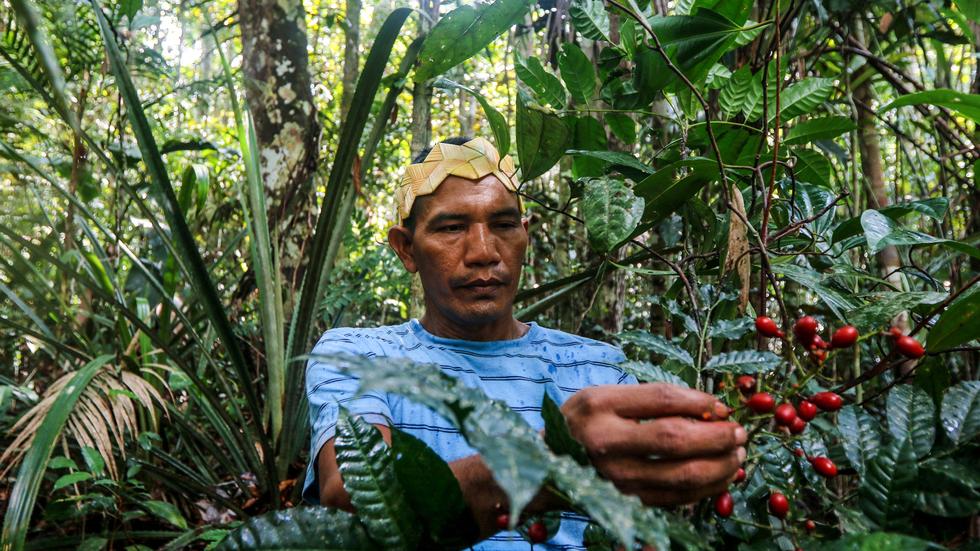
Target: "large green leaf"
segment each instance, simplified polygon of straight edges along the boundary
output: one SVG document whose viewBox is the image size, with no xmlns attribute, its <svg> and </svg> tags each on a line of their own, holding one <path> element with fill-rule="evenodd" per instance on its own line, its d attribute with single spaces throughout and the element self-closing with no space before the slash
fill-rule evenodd
<svg viewBox="0 0 980 551">
<path fill-rule="evenodd" d="M 573 43 L 567 42 L 562 44 L 558 56 L 559 71 L 567 89 L 575 101 L 586 104 L 592 99 L 595 93 L 596 83 L 595 70 L 592 63 L 580 48 Z"/>
<path fill-rule="evenodd" d="M 716 161 L 702 158 L 693 158 L 675 162 L 663 168 L 636 184 L 633 190 L 635 194 L 645 199 L 645 208 L 643 218 L 644 226 L 649 227 L 673 213 L 699 192 L 703 186 L 718 176 Z M 684 170 L 684 175 L 676 180 L 675 175 Z"/>
<path fill-rule="evenodd" d="M 610 252 L 630 236 L 639 223 L 644 210 L 644 199 L 634 195 L 622 180 L 604 177 L 586 180 L 581 207 L 590 243 L 595 250 L 601 253 Z"/>
<path fill-rule="evenodd" d="M 701 8 L 695 15 L 655 16 L 648 21 L 673 62 L 688 78 L 691 82 L 697 82 L 704 78 L 710 68 L 733 44 L 742 29 L 726 17 L 712 10 Z"/>
<path fill-rule="evenodd" d="M 350 496 L 351 502 L 371 537 L 386 549 L 414 550 L 421 534 L 416 517 L 409 504 L 395 471 L 393 456 L 377 428 L 360 418 L 350 416 L 343 408 L 337 423 L 336 456 L 344 487 Z"/>
<path fill-rule="evenodd" d="M 501 157 L 507 154 L 510 149 L 510 128 L 506 117 L 490 104 L 484 95 L 468 87 L 444 78 L 438 78 L 433 86 L 448 88 L 455 88 L 466 92 L 475 97 L 481 106 L 491 127 L 498 151 Z"/>
<path fill-rule="evenodd" d="M 912 443 L 908 439 L 892 441 L 880 449 L 875 457 L 867 462 L 866 471 L 859 489 L 859 505 L 870 520 L 883 529 L 906 529 L 916 500 L 915 487 L 918 468 Z"/>
<path fill-rule="evenodd" d="M 792 264 L 775 263 L 772 267 L 774 272 L 780 273 L 813 291 L 838 317 L 843 317 L 845 312 L 852 310 L 860 306 L 858 301 L 838 289 L 820 273 L 813 270 Z"/>
<path fill-rule="evenodd" d="M 980 512 L 980 482 L 977 470 L 974 466 L 967 466 L 951 459 L 942 459 L 935 461 L 928 461 L 920 464 L 918 487 L 919 491 L 917 509 L 930 515 L 952 518 L 968 517 Z"/>
<path fill-rule="evenodd" d="M 861 408 L 851 405 L 847 405 L 840 410 L 837 417 L 837 430 L 842 447 L 849 462 L 863 478 L 868 462 L 876 456 L 881 445 L 881 437 L 877 422 Z"/>
<path fill-rule="evenodd" d="M 583 445 L 573 438 L 571 434 L 565 418 L 559 406 L 545 393 L 543 400 L 541 413 L 545 426 L 545 441 L 551 451 L 558 455 L 565 455 L 572 458 L 581 465 L 590 465 L 589 459 L 586 450 Z"/>
<path fill-rule="evenodd" d="M 694 366 L 694 359 L 687 351 L 677 345 L 672 343 L 665 338 L 659 335 L 644 331 L 630 331 L 619 335 L 620 339 L 626 342 L 634 344 L 655 354 L 669 358 L 690 366 Z"/>
<path fill-rule="evenodd" d="M 175 505 L 167 502 L 156 500 L 147 500 L 140 503 L 140 506 L 144 508 L 155 516 L 179 528 L 186 530 L 188 525 L 186 520 Z"/>
<path fill-rule="evenodd" d="M 799 123 L 789 130 L 783 140 L 785 145 L 801 144 L 819 140 L 831 139 L 845 133 L 855 129 L 856 125 L 850 118 L 842 116 L 829 116 L 809 120 Z"/>
<path fill-rule="evenodd" d="M 516 131 L 517 151 L 520 163 L 522 181 L 527 181 L 543 174 L 551 168 L 564 154 L 569 137 L 569 127 L 554 112 L 533 104 L 523 91 L 519 91 L 518 95 L 516 119 Z"/>
<path fill-rule="evenodd" d="M 828 100 L 833 89 L 833 79 L 811 77 L 790 85 L 780 92 L 780 118 L 783 122 L 788 121 L 797 116 L 814 112 L 818 107 Z M 770 121 L 775 120 L 775 108 L 770 114 Z M 775 101 L 771 100 L 770 104 L 775 106 Z"/>
<path fill-rule="evenodd" d="M 812 542 L 814 551 L 925 551 L 946 549 L 943 546 L 907 535 L 897 533 L 873 532 L 874 533 L 851 534 L 832 541 L 824 541 L 820 540 Z M 811 542 L 806 542 L 807 549 L 811 549 Z"/>
<path fill-rule="evenodd" d="M 921 458 L 929 453 L 935 440 L 936 413 L 933 401 L 925 391 L 911 385 L 900 385 L 889 392 L 886 405 L 889 432 L 898 440 L 910 439 L 916 458 Z"/>
<path fill-rule="evenodd" d="M 748 120 L 754 120 L 761 116 L 763 91 L 760 78 L 756 78 L 752 73 L 749 65 L 745 65 L 734 73 L 726 84 L 721 89 L 719 95 L 719 104 L 726 115 L 733 117 L 740 113 Z"/>
<path fill-rule="evenodd" d="M 821 186 L 827 188 L 831 188 L 831 179 L 833 168 L 830 162 L 824 155 L 817 151 L 812 149 L 804 149 L 799 147 L 795 147 L 791 148 L 792 156 L 796 157 L 796 164 L 794 173 L 796 180 Z"/>
<path fill-rule="evenodd" d="M 467 524 L 461 520 L 469 512 L 457 479 L 448 465 L 441 457 L 420 439 L 395 427 L 391 427 L 392 441 L 391 451 L 394 458 L 394 469 L 398 480 L 412 509 L 417 513 L 434 539 L 441 543 L 452 544 L 445 540 L 444 534 L 458 532 L 459 523 Z"/>
<path fill-rule="evenodd" d="M 846 312 L 845 319 L 861 331 L 866 332 L 877 330 L 890 324 L 892 319 L 901 312 L 912 310 L 922 305 L 931 305 L 939 303 L 947 297 L 946 293 L 923 291 L 914 291 L 910 292 L 885 292 L 861 296 L 867 301 L 862 305 Z"/>
<path fill-rule="evenodd" d="M 878 210 L 881 213 L 893 219 L 898 220 L 911 213 L 917 212 L 930 217 L 938 221 L 943 219 L 948 208 L 949 201 L 945 198 L 941 197 L 895 204 Z M 839 242 L 849 237 L 861 234 L 863 230 L 860 217 L 853 217 L 839 224 L 834 231 L 834 243 Z"/>
<path fill-rule="evenodd" d="M 713 320 L 709 330 L 709 336 L 713 338 L 720 338 L 728 340 L 737 340 L 754 330 L 754 320 L 749 317 L 727 320 Z"/>
<path fill-rule="evenodd" d="M 943 429 L 953 442 L 959 444 L 964 444 L 973 440 L 980 432 L 980 381 L 963 381 L 948 389 L 943 401 L 940 416 Z"/>
<path fill-rule="evenodd" d="M 87 363 L 74 374 L 71 381 L 62 389 L 38 428 L 30 447 L 22 460 L 17 476 L 10 493 L 6 512 L 4 516 L 2 538 L 0 545 L 4 550 L 19 551 L 23 549 L 36 499 L 45 475 L 48 462 L 65 425 L 79 398 L 92 380 L 106 363 L 113 359 L 114 355 L 103 355 Z"/>
<path fill-rule="evenodd" d="M 879 112 L 883 113 L 899 107 L 913 105 L 928 104 L 946 108 L 959 113 L 975 122 L 980 122 L 980 95 L 974 94 L 969 94 L 948 89 L 937 89 L 904 95 L 884 106 Z"/>
<path fill-rule="evenodd" d="M 899 226 L 894 220 L 876 210 L 866 210 L 861 216 L 861 222 L 869 249 L 872 253 L 876 253 L 888 246 L 919 245 L 925 245 L 938 244 L 973 257 L 980 260 L 980 249 L 958 241 L 936 237 Z"/>
<path fill-rule="evenodd" d="M 745 350 L 741 351 L 721 353 L 711 358 L 704 367 L 708 370 L 726 373 L 757 373 L 775 370 L 783 362 L 780 357 L 771 352 L 767 351 Z"/>
<path fill-rule="evenodd" d="M 609 42 L 610 28 L 610 21 L 602 0 L 575 0 L 569 9 L 569 13 L 576 30 L 583 36 L 592 40 L 601 40 Z"/>
<path fill-rule="evenodd" d="M 659 366 L 651 364 L 647 362 L 632 361 L 628 361 L 618 365 L 625 372 L 634 376 L 641 382 L 650 383 L 659 382 L 671 384 L 683 387 L 689 387 L 688 383 L 675 374 L 670 372 Z"/>
<path fill-rule="evenodd" d="M 585 157 L 597 160 L 602 162 L 602 172 L 607 173 L 614 170 L 620 172 L 628 178 L 635 179 L 641 179 L 656 172 L 653 168 L 640 162 L 636 157 L 628 153 L 617 151 L 568 149 L 566 154 L 576 157 Z M 590 117 L 586 120 L 596 120 Z"/>
<path fill-rule="evenodd" d="M 937 322 L 929 332 L 927 340 L 927 349 L 933 352 L 937 352 L 955 347 L 980 337 L 980 288 L 975 288 L 966 294 L 959 297 L 944 311 Z"/>
<path fill-rule="evenodd" d="M 321 507 L 300 507 L 281 511 L 270 512 L 250 519 L 233 531 L 216 547 L 216 551 L 276 550 L 299 551 L 373 551 L 378 549 L 377 544 L 370 540 L 364 528 L 352 514 L 336 509 Z"/>
<path fill-rule="evenodd" d="M 564 107 L 566 99 L 566 92 L 560 80 L 543 66 L 537 57 L 528 57 L 515 63 L 515 71 L 520 80 L 534 92 L 539 101 L 556 109 L 560 109 Z"/>
<path fill-rule="evenodd" d="M 438 21 L 428 34 L 419 56 L 420 63 L 416 70 L 414 78 L 415 82 L 423 82 L 444 72 L 478 53 L 513 25 L 521 21 L 532 4 L 527 0 L 494 0 L 493 2 L 473 5 L 465 4 L 455 9 Z"/>
</svg>

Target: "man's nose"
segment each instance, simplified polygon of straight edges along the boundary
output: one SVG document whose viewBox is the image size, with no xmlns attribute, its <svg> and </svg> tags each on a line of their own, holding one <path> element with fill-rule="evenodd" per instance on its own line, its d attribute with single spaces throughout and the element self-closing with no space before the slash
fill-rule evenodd
<svg viewBox="0 0 980 551">
<path fill-rule="evenodd" d="M 480 224 L 473 224 L 466 241 L 466 253 L 464 257 L 464 263 L 471 265 L 480 265 L 495 264 L 500 262 L 501 258 L 496 246 L 496 238 L 486 225 Z"/>
</svg>

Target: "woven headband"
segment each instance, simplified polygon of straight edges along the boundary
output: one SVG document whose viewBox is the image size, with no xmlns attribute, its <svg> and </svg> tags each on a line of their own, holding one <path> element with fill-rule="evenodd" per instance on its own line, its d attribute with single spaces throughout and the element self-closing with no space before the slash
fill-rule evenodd
<svg viewBox="0 0 980 551">
<path fill-rule="evenodd" d="M 439 186 L 448 176 L 453 175 L 472 180 L 477 180 L 491 174 L 497 177 L 507 190 L 517 193 L 518 187 L 514 175 L 516 171 L 513 160 L 508 154 L 501 158 L 493 145 L 486 139 L 479 137 L 460 145 L 444 143 L 435 144 L 423 162 L 409 165 L 396 192 L 396 201 L 398 205 L 400 218 L 404 220 L 410 216 L 412 206 L 416 197 L 434 193 Z"/>
</svg>

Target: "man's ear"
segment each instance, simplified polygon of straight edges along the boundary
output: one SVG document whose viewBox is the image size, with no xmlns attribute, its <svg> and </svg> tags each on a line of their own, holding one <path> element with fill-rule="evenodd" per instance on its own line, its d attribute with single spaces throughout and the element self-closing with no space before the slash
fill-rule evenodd
<svg viewBox="0 0 980 551">
<path fill-rule="evenodd" d="M 406 269 L 411 273 L 415 273 L 419 270 L 414 258 L 413 233 L 409 229 L 402 225 L 395 225 L 388 230 L 388 243 L 398 256 Z"/>
</svg>

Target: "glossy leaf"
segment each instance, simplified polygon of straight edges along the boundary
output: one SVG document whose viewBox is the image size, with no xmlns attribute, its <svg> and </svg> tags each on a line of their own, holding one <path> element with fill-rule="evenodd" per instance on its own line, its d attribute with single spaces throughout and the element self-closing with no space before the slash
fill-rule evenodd
<svg viewBox="0 0 980 551">
<path fill-rule="evenodd" d="M 863 478 L 868 462 L 876 456 L 881 445 L 881 437 L 877 422 L 861 408 L 851 405 L 846 405 L 837 414 L 837 430 L 842 447 L 849 462 Z"/>
<path fill-rule="evenodd" d="M 462 5 L 441 18 L 429 32 L 419 56 L 420 63 L 416 70 L 414 78 L 415 82 L 422 82 L 439 75 L 481 51 L 495 39 L 515 24 L 521 21 L 531 5 L 527 0 L 495 0 L 489 3 L 470 5 Z"/>
<path fill-rule="evenodd" d="M 566 153 L 574 157 L 586 157 L 598 160 L 603 162 L 603 172 L 609 172 L 613 170 L 619 171 L 629 178 L 640 179 L 656 172 L 652 167 L 642 163 L 632 155 L 628 153 L 616 151 L 598 150 L 591 150 L 570 149 Z"/>
<path fill-rule="evenodd" d="M 590 464 L 586 450 L 583 445 L 573 438 L 571 434 L 565 418 L 559 406 L 545 393 L 543 400 L 541 413 L 545 426 L 545 441 L 551 451 L 558 455 L 569 456 L 579 464 L 584 466 Z"/>
<path fill-rule="evenodd" d="M 883 113 L 899 107 L 926 104 L 947 108 L 964 116 L 976 122 L 980 122 L 980 95 L 960 92 L 948 89 L 936 89 L 903 95 L 881 108 L 880 112 Z"/>
<path fill-rule="evenodd" d="M 708 182 L 717 177 L 718 173 L 716 161 L 702 158 L 695 158 L 675 162 L 665 167 L 638 183 L 634 188 L 634 193 L 645 200 L 645 208 L 643 216 L 644 225 L 649 227 L 677 210 L 686 202 L 697 194 Z M 686 171 L 685 175 L 677 179 L 674 177 L 681 171 Z"/>
<path fill-rule="evenodd" d="M 532 103 L 530 99 L 522 90 L 518 94 L 516 125 L 517 151 L 520 162 L 521 176 L 522 181 L 527 181 L 543 174 L 553 167 L 564 153 L 569 137 L 569 128 L 556 114 Z"/>
<path fill-rule="evenodd" d="M 705 77 L 709 69 L 733 44 L 741 28 L 726 17 L 709 9 L 703 8 L 693 15 L 655 16 L 648 22 L 671 58 L 681 71 L 693 82 L 697 82 Z"/>
<path fill-rule="evenodd" d="M 954 443 L 964 444 L 974 439 L 980 432 L 980 381 L 963 381 L 949 388 L 943 400 L 940 412 L 941 423 L 946 434 Z"/>
<path fill-rule="evenodd" d="M 557 109 L 563 108 L 566 101 L 566 92 L 560 80 L 542 65 L 539 59 L 535 57 L 528 57 L 515 63 L 515 71 L 522 82 L 530 88 L 541 102 Z"/>
<path fill-rule="evenodd" d="M 901 227 L 894 220 L 875 210 L 865 210 L 861 217 L 861 222 L 870 252 L 876 253 L 888 246 L 919 245 L 927 245 L 938 244 L 973 257 L 980 260 L 980 250 L 976 247 L 954 240 L 939 238 L 920 232 Z"/>
<path fill-rule="evenodd" d="M 602 40 L 608 42 L 610 33 L 610 21 L 602 0 L 577 0 L 569 7 L 569 14 L 576 30 L 584 37 L 593 40 Z"/>
<path fill-rule="evenodd" d="M 934 543 L 899 533 L 874 532 L 848 535 L 833 541 L 815 542 L 814 551 L 939 551 L 946 548 Z"/>
<path fill-rule="evenodd" d="M 902 529 L 906 527 L 917 499 L 914 492 L 918 470 L 914 450 L 910 440 L 892 440 L 880 449 L 875 457 L 867 462 L 866 471 L 859 489 L 859 503 L 861 508 L 871 521 L 882 529 Z"/>
<path fill-rule="evenodd" d="M 377 428 L 358 417 L 351 417 L 343 409 L 337 424 L 337 434 L 335 442 L 337 462 L 344 486 L 359 516 L 371 537 L 386 549 L 414 549 L 420 536 L 419 526 L 395 472 L 393 456 Z"/>
<path fill-rule="evenodd" d="M 560 73 L 567 89 L 575 101 L 586 104 L 592 99 L 595 93 L 596 81 L 595 70 L 592 63 L 580 48 L 573 43 L 562 43 L 558 56 L 558 64 Z"/>
<path fill-rule="evenodd" d="M 177 527 L 185 530 L 189 527 L 186 520 L 177 508 L 177 507 L 170 503 L 157 500 L 145 500 L 140 505 L 155 516 Z"/>
<path fill-rule="evenodd" d="M 923 291 L 914 291 L 910 292 L 884 292 L 862 297 L 867 301 L 862 305 L 845 313 L 846 320 L 863 332 L 878 330 L 889 325 L 894 317 L 904 311 L 912 310 L 922 305 L 930 305 L 937 304 L 946 298 L 946 293 Z"/>
<path fill-rule="evenodd" d="M 814 112 L 818 107 L 828 100 L 833 89 L 833 79 L 811 77 L 790 85 L 780 92 L 780 118 L 783 122 L 791 120 L 797 116 Z M 770 114 L 770 122 L 775 119 L 775 108 Z M 770 104 L 775 105 L 774 101 Z"/>
<path fill-rule="evenodd" d="M 603 253 L 611 251 L 630 236 L 639 223 L 643 213 L 644 199 L 634 195 L 632 190 L 621 180 L 609 178 L 596 178 L 586 181 L 581 207 L 590 243 L 598 252 Z"/>
<path fill-rule="evenodd" d="M 315 549 L 326 551 L 375 551 L 378 545 L 370 539 L 363 527 L 352 514 L 336 509 L 321 507 L 297 507 L 250 518 L 217 545 L 216 551 L 262 551 L 267 550 L 308 551 Z"/>
<path fill-rule="evenodd" d="M 628 361 L 618 365 L 621 369 L 637 378 L 639 382 L 650 383 L 655 383 L 659 382 L 671 384 L 687 388 L 689 385 L 681 378 L 657 365 L 654 365 L 647 362 L 632 361 Z"/>
<path fill-rule="evenodd" d="M 943 219 L 948 208 L 949 201 L 945 198 L 941 197 L 895 204 L 881 209 L 877 209 L 879 213 L 883 214 L 895 220 L 899 220 L 911 213 L 920 213 L 938 221 Z M 860 217 L 854 217 L 841 223 L 834 231 L 834 242 L 838 242 L 855 235 L 861 234 L 863 230 Z"/>
<path fill-rule="evenodd" d="M 726 85 L 721 88 L 719 95 L 719 104 L 725 114 L 731 117 L 741 113 L 748 120 L 753 120 L 761 116 L 761 108 L 763 91 L 760 80 L 753 75 L 749 66 L 746 65 L 739 69 L 731 76 Z"/>
<path fill-rule="evenodd" d="M 69 486 L 88 480 L 92 479 L 92 474 L 82 471 L 80 472 L 75 472 L 63 475 L 56 480 L 52 488 L 53 492 L 59 490 L 65 487 Z"/>
<path fill-rule="evenodd" d="M 713 338 L 720 338 L 728 340 L 736 340 L 748 334 L 754 330 L 754 320 L 750 318 L 739 318 L 731 320 L 718 320 L 713 322 L 709 329 L 709 336 Z"/>
<path fill-rule="evenodd" d="M 970 517 L 980 511 L 980 482 L 975 469 L 949 459 L 935 461 L 928 461 L 920 465 L 918 485 L 919 494 L 916 509 L 931 515 L 952 518 Z"/>
<path fill-rule="evenodd" d="M 628 343 L 634 344 L 657 355 L 681 362 L 686 365 L 694 366 L 694 359 L 687 351 L 677 345 L 672 343 L 665 338 L 659 335 L 642 331 L 632 331 L 620 334 L 620 339 Z"/>
<path fill-rule="evenodd" d="M 910 439 L 916 458 L 921 458 L 929 453 L 935 440 L 936 415 L 935 406 L 932 400 L 925 391 L 911 385 L 901 385 L 894 388 L 889 392 L 886 403 L 886 411 L 888 422 L 888 429 L 894 438 L 899 440 Z"/>
<path fill-rule="evenodd" d="M 708 370 L 724 373 L 757 373 L 775 370 L 782 362 L 781 358 L 771 352 L 765 351 L 746 350 L 742 351 L 721 353 L 711 358 L 704 367 Z"/>
<path fill-rule="evenodd" d="M 951 303 L 942 314 L 939 319 L 929 332 L 926 344 L 927 350 L 934 352 L 951 349 L 973 340 L 980 338 L 980 288 L 974 288 Z"/>
<path fill-rule="evenodd" d="M 797 124 L 787 132 L 782 141 L 787 145 L 801 144 L 821 140 L 831 139 L 856 129 L 856 125 L 850 118 L 842 116 L 829 116 L 809 120 Z"/>
<path fill-rule="evenodd" d="M 813 270 L 792 264 L 773 264 L 773 271 L 780 273 L 806 287 L 816 294 L 837 316 L 843 317 L 845 312 L 852 310 L 860 306 L 859 302 L 848 293 L 844 293 L 823 275 Z"/>
<path fill-rule="evenodd" d="M 792 148 L 792 154 L 796 159 L 796 165 L 794 174 L 797 181 L 809 183 L 827 188 L 831 187 L 831 182 L 832 166 L 827 158 L 819 152 L 809 149 Z"/>
</svg>

